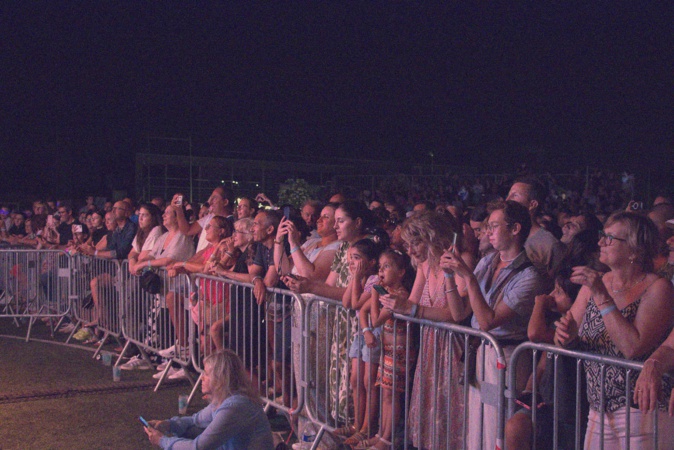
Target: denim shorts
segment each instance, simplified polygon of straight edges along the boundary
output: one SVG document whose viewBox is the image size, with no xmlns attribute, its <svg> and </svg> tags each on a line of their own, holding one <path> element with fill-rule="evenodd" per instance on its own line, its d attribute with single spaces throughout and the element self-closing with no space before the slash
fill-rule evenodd
<svg viewBox="0 0 674 450">
<path fill-rule="evenodd" d="M 381 355 L 381 327 L 375 328 L 372 331 L 376 339 L 376 343 L 375 347 L 371 348 L 366 345 L 364 337 L 362 333 L 359 333 L 354 336 L 349 349 L 349 358 L 358 358 L 367 363 L 379 363 Z"/>
</svg>

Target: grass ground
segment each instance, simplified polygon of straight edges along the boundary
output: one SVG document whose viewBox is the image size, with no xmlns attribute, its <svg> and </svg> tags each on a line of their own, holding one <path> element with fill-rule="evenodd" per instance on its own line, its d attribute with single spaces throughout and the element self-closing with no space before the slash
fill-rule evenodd
<svg viewBox="0 0 674 450">
<path fill-rule="evenodd" d="M 191 393 L 191 386 L 187 381 L 166 383 L 157 392 L 153 392 L 155 382 L 152 378 L 153 371 L 123 371 L 121 382 L 112 382 L 112 369 L 93 357 L 93 348 L 65 346 L 61 344 L 65 339 L 60 336 L 51 337 L 47 327 L 40 323 L 35 325 L 30 342 L 24 342 L 27 327 L 16 328 L 7 318 L 0 320 L 0 450 L 58 449 L 152 449 L 138 419 L 139 414 L 148 419 L 164 419 L 178 414 L 178 395 Z M 206 406 L 205 402 L 197 395 L 188 409 L 189 415 Z M 287 428 L 287 423 L 280 415 L 272 420 L 272 427 L 277 430 Z"/>
</svg>

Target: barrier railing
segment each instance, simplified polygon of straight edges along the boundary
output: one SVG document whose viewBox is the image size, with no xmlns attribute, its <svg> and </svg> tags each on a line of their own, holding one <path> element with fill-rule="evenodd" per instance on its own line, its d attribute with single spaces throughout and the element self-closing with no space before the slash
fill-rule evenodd
<svg viewBox="0 0 674 450">
<path fill-rule="evenodd" d="M 0 310 L 0 317 L 13 317 L 17 326 L 19 318 L 28 320 L 28 329 L 25 341 L 29 341 L 32 327 L 36 320 L 41 319 L 48 321 L 53 337 L 54 325 L 60 323 L 64 316 L 69 313 L 71 265 L 71 258 L 67 253 L 57 250 L 39 250 L 5 249 L 0 251 Z"/>
<path fill-rule="evenodd" d="M 72 317 L 75 326 L 66 342 L 69 342 L 76 330 L 81 326 L 95 326 L 98 331 L 103 333 L 93 357 L 96 358 L 102 346 L 112 337 L 119 341 L 122 331 L 120 304 L 124 276 L 121 272 L 119 261 L 115 260 L 96 258 L 83 255 L 75 255 L 73 258 L 72 287 L 73 292 L 71 305 Z"/>
<path fill-rule="evenodd" d="M 194 276 L 197 297 L 187 305 L 191 312 L 191 336 L 198 337 L 192 341 L 202 350 L 192 352 L 193 365 L 201 374 L 203 370 L 203 360 L 215 350 L 228 347 L 240 356 L 266 404 L 291 414 L 303 406 L 303 392 L 297 388 L 296 376 L 290 368 L 294 347 L 301 345 L 292 336 L 300 336 L 299 331 L 293 332 L 292 316 L 302 318 L 303 304 L 301 297 L 289 291 L 268 289 L 266 303 L 258 306 L 251 284 L 199 274 Z M 190 397 L 194 395 L 201 380 L 201 375 Z"/>
<path fill-rule="evenodd" d="M 394 314 L 395 321 L 389 325 L 387 340 L 380 362 L 376 388 L 380 390 L 379 398 L 386 398 L 390 405 L 386 416 L 392 423 L 381 423 L 380 430 L 388 427 L 393 448 L 416 446 L 426 448 L 481 448 L 468 442 L 471 435 L 481 442 L 484 426 L 492 428 L 496 445 L 503 449 L 505 410 L 505 391 L 506 367 L 504 354 L 498 341 L 489 334 L 467 327 L 416 319 Z M 307 416 L 319 429 L 314 449 L 323 438 L 326 431 L 333 433 L 339 428 L 352 425 L 354 421 L 353 405 L 360 402 L 356 395 L 352 401 L 347 395 L 340 395 L 339 386 L 346 386 L 353 373 L 351 363 L 344 364 L 345 351 L 354 337 L 362 338 L 361 328 L 350 319 L 353 312 L 344 310 L 340 302 L 304 293 L 306 303 L 303 330 L 305 353 L 302 379 L 305 386 L 305 411 Z M 478 402 L 493 406 L 495 417 L 489 424 L 482 417 L 483 406 L 476 419 L 471 421 L 468 412 L 470 389 L 475 389 Z M 479 353 L 483 359 L 478 366 L 482 370 L 476 374 L 469 373 L 470 365 L 463 363 Z M 381 414 L 384 410 L 381 400 L 376 406 Z M 363 418 L 360 425 L 368 429 L 367 418 Z M 485 345 L 494 356 L 488 360 Z M 351 351 L 352 358 L 361 357 L 357 352 Z M 478 340 L 478 346 L 471 342 L 471 338 Z M 362 373 L 358 372 L 355 379 L 361 379 Z M 412 344 L 418 341 L 418 349 Z"/>
<path fill-rule="evenodd" d="M 186 322 L 177 320 L 183 312 L 181 303 L 181 308 L 173 308 L 173 299 L 189 298 L 192 290 L 189 278 L 184 273 L 171 278 L 165 270 L 155 270 L 160 279 L 158 293 L 150 293 L 142 287 L 140 276 L 129 274 L 128 261 L 123 261 L 120 268 L 123 280 L 120 305 L 122 330 L 126 343 L 115 365 L 119 365 L 122 359 L 129 351 L 132 345 L 136 346 L 140 352 L 143 359 L 150 363 L 150 358 L 147 353 L 156 354 L 175 345 L 176 350 L 184 347 L 185 339 L 181 340 L 188 330 L 180 327 L 187 327 Z M 186 368 L 190 364 L 191 358 L 188 352 L 177 351 L 171 360 Z M 170 370 L 171 365 L 167 364 L 154 391 L 158 389 Z M 189 381 L 194 385 L 194 379 L 186 372 Z"/>
<path fill-rule="evenodd" d="M 552 416 L 552 425 L 551 442 L 540 443 L 541 436 L 536 436 L 541 413 L 533 405 L 537 404 L 533 400 L 530 411 L 534 434 L 531 439 L 533 449 L 550 448 L 583 448 L 584 427 L 587 422 L 587 407 L 584 403 L 586 391 L 583 387 L 586 373 L 583 362 L 593 362 L 599 365 L 600 381 L 599 391 L 600 401 L 600 425 L 599 429 L 600 439 L 599 448 L 604 449 L 605 411 L 606 393 L 612 390 L 606 384 L 606 371 L 608 367 L 625 368 L 624 387 L 629 406 L 633 393 L 632 385 L 643 367 L 644 363 L 561 348 L 553 345 L 524 342 L 517 347 L 510 358 L 510 365 L 517 364 L 518 360 L 531 351 L 532 364 L 536 363 L 542 352 L 546 352 L 546 364 L 552 364 L 552 378 L 547 378 L 554 385 L 545 387 L 552 393 Z M 630 448 L 632 414 L 639 414 L 632 408 L 626 408 L 625 427 L 625 441 L 620 443 L 621 448 Z M 648 448 L 664 448 L 659 440 L 658 413 L 657 407 L 653 414 L 653 442 L 643 443 Z M 542 380 L 535 370 L 532 376 L 532 399 L 536 399 L 541 391 Z M 512 392 L 509 399 L 509 415 L 512 416 L 518 406 L 517 399 L 518 392 Z M 563 371 L 569 372 L 569 367 L 573 368 L 572 374 L 573 386 L 569 386 L 567 375 L 562 382 Z M 573 402 L 568 398 L 562 399 L 562 390 L 573 388 Z M 518 382 L 516 373 L 511 372 L 509 384 L 514 386 Z M 662 410 L 659 415 L 667 415 Z M 567 362 L 562 360 L 568 358 Z"/>
</svg>

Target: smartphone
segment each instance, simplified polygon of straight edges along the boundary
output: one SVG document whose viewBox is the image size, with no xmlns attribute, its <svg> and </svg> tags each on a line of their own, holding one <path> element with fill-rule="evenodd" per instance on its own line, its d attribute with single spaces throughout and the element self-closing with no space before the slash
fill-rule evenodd
<svg viewBox="0 0 674 450">
<path fill-rule="evenodd" d="M 48 215 L 47 220 L 47 226 L 53 227 L 54 225 L 54 216 L 52 215 Z"/>
<path fill-rule="evenodd" d="M 150 424 L 141 416 L 139 416 L 139 419 L 144 426 L 148 428 L 152 428 Z"/>
<path fill-rule="evenodd" d="M 286 276 L 292 279 L 297 280 L 298 280 L 297 276 L 291 273 L 287 273 L 289 274 L 286 274 Z"/>
<path fill-rule="evenodd" d="M 73 233 L 82 233 L 82 225 L 79 225 L 75 224 L 74 226 L 73 224 L 73 230 L 72 228 Z"/>
<path fill-rule="evenodd" d="M 283 208 L 283 214 L 286 220 L 289 220 L 290 218 L 290 207 L 287 206 Z"/>
<path fill-rule="evenodd" d="M 378 294 L 381 295 L 387 295 L 388 293 L 388 292 L 383 286 L 379 285 L 373 285 L 373 287 Z"/>
<path fill-rule="evenodd" d="M 178 206 L 182 206 L 183 202 L 183 197 L 182 195 L 178 195 L 176 198 L 176 205 Z"/>
<path fill-rule="evenodd" d="M 457 233 L 453 232 L 452 235 L 452 247 L 455 249 L 457 241 L 458 235 Z"/>
</svg>

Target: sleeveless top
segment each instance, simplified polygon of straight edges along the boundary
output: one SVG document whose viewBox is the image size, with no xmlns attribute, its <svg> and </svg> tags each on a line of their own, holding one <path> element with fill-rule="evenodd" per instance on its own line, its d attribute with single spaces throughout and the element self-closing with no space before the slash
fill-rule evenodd
<svg viewBox="0 0 674 450">
<path fill-rule="evenodd" d="M 625 358 L 612 341 L 606 328 L 600 312 L 593 299 L 588 302 L 584 320 L 578 332 L 581 339 L 580 350 L 618 358 Z M 605 372 L 604 411 L 612 412 L 628 405 L 625 387 L 628 369 L 606 365 Z M 601 411 L 601 364 L 593 361 L 584 361 L 587 383 L 587 394 L 590 407 L 596 411 Z M 634 322 L 641 300 L 641 297 L 619 311 L 630 323 Z M 659 401 L 659 410 L 666 411 L 668 402 L 672 388 L 672 382 L 669 377 L 663 377 L 664 402 Z M 629 405 L 634 406 L 631 399 L 639 372 L 633 371 L 630 378 L 630 394 Z M 632 359 L 636 361 L 645 361 L 652 352 L 650 352 L 640 357 Z M 655 346 L 653 350 L 663 343 L 669 333 L 665 333 L 661 341 Z"/>
</svg>

